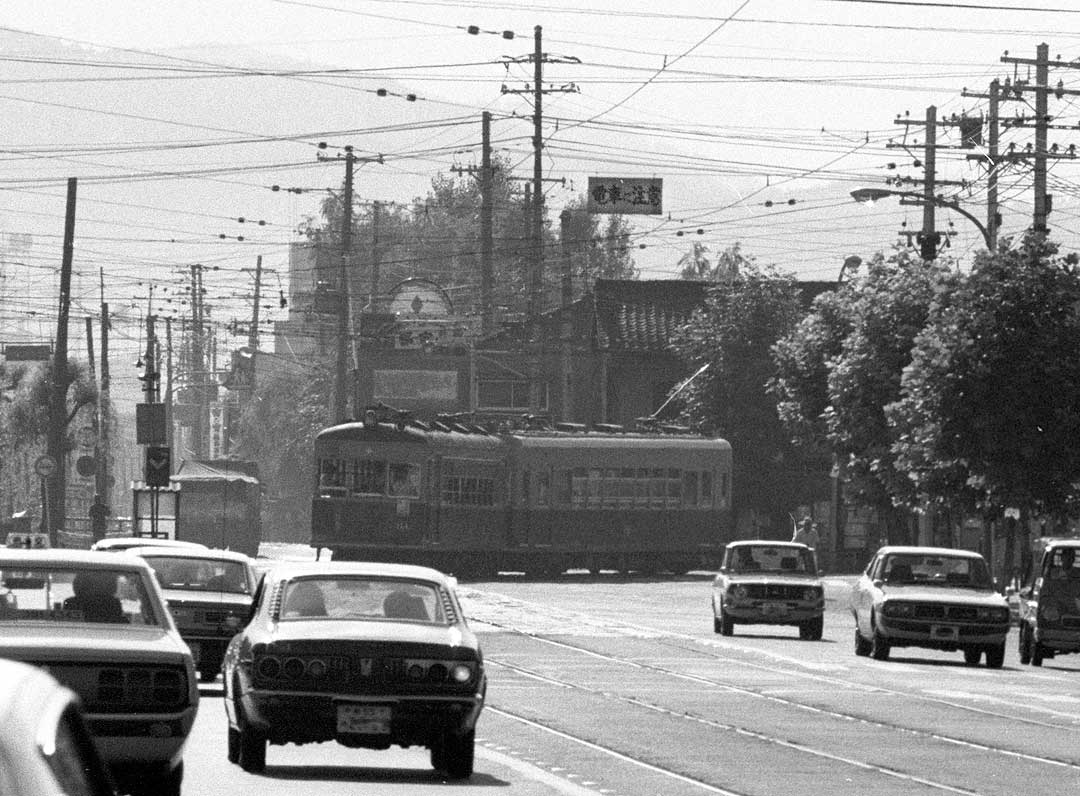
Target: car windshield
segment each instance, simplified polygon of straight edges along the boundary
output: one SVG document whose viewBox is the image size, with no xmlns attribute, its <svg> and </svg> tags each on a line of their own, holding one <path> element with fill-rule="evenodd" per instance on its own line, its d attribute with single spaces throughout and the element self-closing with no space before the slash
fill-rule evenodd
<svg viewBox="0 0 1080 796">
<path fill-rule="evenodd" d="M 883 563 L 881 574 L 883 580 L 890 584 L 911 584 L 967 587 L 975 589 L 993 589 L 993 584 L 986 562 L 980 558 L 930 554 L 898 554 L 888 556 Z"/>
<path fill-rule="evenodd" d="M 240 594 L 250 594 L 250 589 L 246 569 L 242 562 L 227 560 L 202 559 L 178 556 L 156 555 L 148 555 L 144 557 L 152 568 L 160 584 L 166 589 L 199 592 L 213 591 Z"/>
<path fill-rule="evenodd" d="M 281 602 L 280 619 L 284 621 L 312 619 L 347 620 L 404 620 L 444 624 L 449 623 L 440 593 L 435 585 L 428 582 L 383 578 L 359 577 L 320 577 L 293 580 L 285 584 Z"/>
<path fill-rule="evenodd" d="M 97 569 L 62 566 L 11 567 L 0 563 L 0 624 L 14 622 L 99 623 L 143 625 L 159 625 L 160 621 L 140 572 L 129 569 Z"/>
<path fill-rule="evenodd" d="M 809 550 L 797 547 L 769 545 L 741 545 L 729 551 L 728 566 L 737 573 L 760 572 L 767 572 L 791 574 L 799 574 L 814 573 L 816 569 L 813 556 Z"/>
</svg>

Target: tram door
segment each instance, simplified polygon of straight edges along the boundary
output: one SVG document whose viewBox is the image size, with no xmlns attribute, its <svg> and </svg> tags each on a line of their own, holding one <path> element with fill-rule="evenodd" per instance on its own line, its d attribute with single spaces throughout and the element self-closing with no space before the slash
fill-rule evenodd
<svg viewBox="0 0 1080 796">
<path fill-rule="evenodd" d="M 526 524 L 526 537 L 531 547 L 551 548 L 553 541 L 553 521 L 552 516 L 550 470 L 545 468 L 525 471 L 523 475 L 522 506 Z"/>
</svg>

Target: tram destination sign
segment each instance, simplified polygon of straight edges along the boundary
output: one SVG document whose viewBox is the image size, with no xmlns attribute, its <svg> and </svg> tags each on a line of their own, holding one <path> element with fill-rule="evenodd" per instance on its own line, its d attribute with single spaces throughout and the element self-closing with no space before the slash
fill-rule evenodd
<svg viewBox="0 0 1080 796">
<path fill-rule="evenodd" d="M 588 185 L 587 212 L 594 214 L 648 214 L 653 215 L 662 213 L 662 178 L 653 178 L 589 177 Z"/>
</svg>

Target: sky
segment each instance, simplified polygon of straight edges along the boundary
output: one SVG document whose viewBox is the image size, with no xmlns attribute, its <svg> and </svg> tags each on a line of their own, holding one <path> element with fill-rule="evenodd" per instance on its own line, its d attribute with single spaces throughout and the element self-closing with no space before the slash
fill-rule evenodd
<svg viewBox="0 0 1080 796">
<path fill-rule="evenodd" d="M 433 178 L 480 163 L 480 113 L 493 113 L 493 144 L 523 178 L 532 177 L 530 88 L 537 31 L 545 54 L 543 112 L 545 199 L 553 221 L 564 204 L 584 194 L 589 177 L 646 177 L 663 179 L 663 214 L 632 217 L 634 256 L 641 279 L 675 278 L 695 242 L 714 255 L 738 244 L 743 254 L 808 280 L 835 280 L 846 257 L 891 250 L 901 231 L 920 228 L 924 211 L 889 197 L 870 206 L 853 201 L 851 190 L 923 177 L 926 108 L 934 106 L 938 119 L 987 113 L 985 94 L 992 79 L 1033 79 L 1029 66 L 1001 62 L 1003 54 L 1032 59 L 1040 42 L 1050 46 L 1051 82 L 1080 90 L 1080 17 L 1080 2 L 903 2 L 888 0 L 550 0 L 545 3 L 436 0 L 175 0 L 170 2 L 4 0 L 0 13 L 0 343 L 50 340 L 54 334 L 67 179 L 78 178 L 72 318 L 96 314 L 103 299 L 118 316 L 112 345 L 138 352 L 144 314 L 183 317 L 192 264 L 200 263 L 222 350 L 247 342 L 229 332 L 250 317 L 256 260 L 262 257 L 263 345 L 274 320 L 283 318 L 288 246 L 328 192 L 341 188 L 344 146 L 358 153 L 357 199 L 407 205 L 426 194 Z M 939 191 L 979 220 L 986 217 L 986 171 L 964 149 L 937 150 Z M 1076 249 L 1079 162 L 1061 158 L 1050 163 L 1051 237 Z M 1031 167 L 1020 162 L 1000 175 L 1002 235 L 1017 237 L 1032 221 Z M 962 268 L 985 243 L 977 226 L 960 212 L 938 208 L 936 226 L 952 232 L 946 251 Z M 1080 138 L 1078 98 L 1067 93 L 1049 103 L 1057 125 L 1049 140 L 1065 149 Z M 1003 117 L 1034 112 L 1029 96 L 1003 104 Z M 1002 133 L 1020 149 L 1033 138 L 1028 128 Z M 956 127 L 938 127 L 938 144 L 959 144 Z M 113 374 L 134 379 L 134 365 L 121 360 Z M 910 180 L 893 189 L 921 190 Z"/>
</svg>

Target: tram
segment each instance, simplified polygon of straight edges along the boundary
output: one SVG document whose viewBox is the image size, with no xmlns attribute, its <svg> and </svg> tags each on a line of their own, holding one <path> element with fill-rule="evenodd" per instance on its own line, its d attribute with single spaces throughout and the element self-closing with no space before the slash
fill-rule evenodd
<svg viewBox="0 0 1080 796">
<path fill-rule="evenodd" d="M 466 578 L 512 571 L 535 575 L 555 575 L 571 569 L 685 573 L 691 569 L 715 569 L 731 536 L 731 447 L 727 441 L 678 430 L 628 431 L 619 427 L 560 424 L 497 432 L 453 417 L 424 421 L 371 408 L 361 420 L 325 428 L 314 440 L 317 480 L 312 505 L 312 547 L 331 551 L 335 560 L 393 561 L 431 566 Z"/>
</svg>

